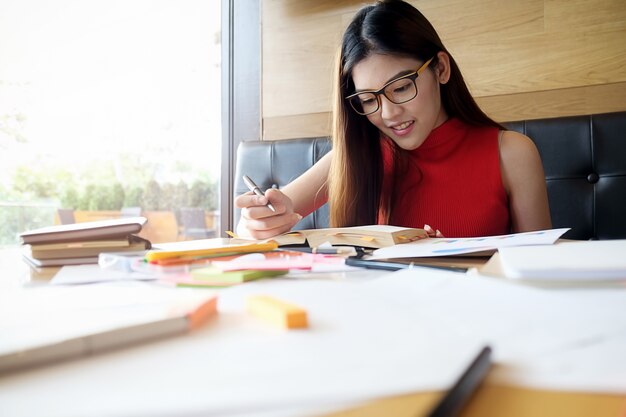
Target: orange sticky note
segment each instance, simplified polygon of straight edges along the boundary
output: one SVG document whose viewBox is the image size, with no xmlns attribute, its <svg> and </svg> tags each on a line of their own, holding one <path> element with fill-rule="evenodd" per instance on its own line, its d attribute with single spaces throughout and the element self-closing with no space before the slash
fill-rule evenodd
<svg viewBox="0 0 626 417">
<path fill-rule="evenodd" d="M 308 328 L 307 312 L 300 307 L 269 296 L 258 295 L 256 296 L 249 296 L 246 300 L 246 308 L 249 313 L 279 327 L 290 329 L 297 328 Z"/>
</svg>

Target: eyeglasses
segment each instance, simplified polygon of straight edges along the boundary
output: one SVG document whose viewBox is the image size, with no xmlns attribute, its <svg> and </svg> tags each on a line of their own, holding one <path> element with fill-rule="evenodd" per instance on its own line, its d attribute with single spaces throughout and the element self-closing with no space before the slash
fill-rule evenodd
<svg viewBox="0 0 626 417">
<path fill-rule="evenodd" d="M 418 69 L 414 72 L 390 81 L 377 91 L 364 91 L 355 93 L 346 97 L 353 109 L 360 115 L 369 115 L 379 110 L 380 106 L 380 95 L 382 94 L 390 101 L 395 104 L 401 104 L 409 101 L 417 97 L 418 91 L 416 84 L 416 80 L 419 76 L 428 66 L 435 57 L 428 60 Z"/>
</svg>

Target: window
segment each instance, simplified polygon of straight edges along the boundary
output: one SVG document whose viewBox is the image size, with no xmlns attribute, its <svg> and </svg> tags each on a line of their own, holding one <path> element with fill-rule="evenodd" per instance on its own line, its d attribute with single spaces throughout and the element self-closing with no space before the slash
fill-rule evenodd
<svg viewBox="0 0 626 417">
<path fill-rule="evenodd" d="M 201 237 L 203 227 L 195 227 L 195 236 L 186 236 L 181 208 L 200 208 L 204 215 L 204 237 L 219 235 L 219 197 L 221 146 L 221 67 L 220 2 L 201 0 L 136 0 L 132 1 L 78 0 L 4 0 L 0 5 L 0 219 L 0 246 L 17 245 L 20 231 L 62 222 L 65 214 L 75 221 L 96 220 L 140 213 L 149 219 L 145 232 L 153 242 L 159 242 Z"/>
</svg>

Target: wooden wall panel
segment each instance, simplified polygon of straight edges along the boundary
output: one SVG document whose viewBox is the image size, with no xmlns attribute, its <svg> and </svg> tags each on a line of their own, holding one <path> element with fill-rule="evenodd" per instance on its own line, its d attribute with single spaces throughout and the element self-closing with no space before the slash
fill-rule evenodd
<svg viewBox="0 0 626 417">
<path fill-rule="evenodd" d="M 529 120 L 565 116 L 586 115 L 590 114 L 614 112 L 626 110 L 626 82 L 588 86 L 505 95 L 478 97 L 477 102 L 486 113 L 495 120 L 502 121 Z"/>
<path fill-rule="evenodd" d="M 626 27 L 620 30 L 596 33 L 592 35 L 575 31 L 571 33 L 555 32 L 548 36 L 544 34 L 510 38 L 497 43 L 486 37 L 476 37 L 464 41 L 462 47 L 455 43 L 450 49 L 457 60 L 473 94 L 477 97 L 559 89 L 626 81 Z"/>
<path fill-rule="evenodd" d="M 499 121 L 507 121 L 626 110 L 626 6 L 623 0 L 524 0 L 512 2 L 497 0 L 413 0 L 413 4 L 430 20 L 457 61 L 472 92 L 483 109 Z M 343 0 L 262 0 L 263 61 L 262 102 L 263 136 L 267 139 L 313 136 L 330 133 L 330 117 L 332 90 L 332 73 L 336 52 L 342 32 L 362 2 Z"/>
<path fill-rule="evenodd" d="M 263 3 L 262 29 L 263 79 L 262 97 L 263 117 L 281 116 L 329 111 L 332 91 L 332 71 L 334 61 L 343 30 L 342 14 L 346 10 L 341 1 L 320 1 L 316 8 L 307 8 L 309 1 L 299 1 L 269 0 Z M 347 15 L 352 16 L 353 11 Z"/>
</svg>

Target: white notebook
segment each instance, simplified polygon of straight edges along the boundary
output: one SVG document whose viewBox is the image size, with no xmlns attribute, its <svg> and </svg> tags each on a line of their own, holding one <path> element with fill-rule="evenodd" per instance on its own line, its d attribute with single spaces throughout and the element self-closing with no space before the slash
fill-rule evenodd
<svg viewBox="0 0 626 417">
<path fill-rule="evenodd" d="M 0 293 L 0 372 L 93 354 L 107 350 L 152 339 L 186 333 L 201 324 L 216 313 L 217 296 L 211 291 L 202 293 L 170 288 L 156 287 L 144 284 L 130 283 L 126 285 L 47 286 L 35 288 L 22 288 Z"/>
<path fill-rule="evenodd" d="M 609 240 L 605 241 L 594 241 L 562 242 L 554 245 L 544 246 L 529 246 L 500 248 L 499 253 L 501 266 L 505 275 L 510 278 L 544 280 L 626 280 L 626 240 Z"/>
</svg>

